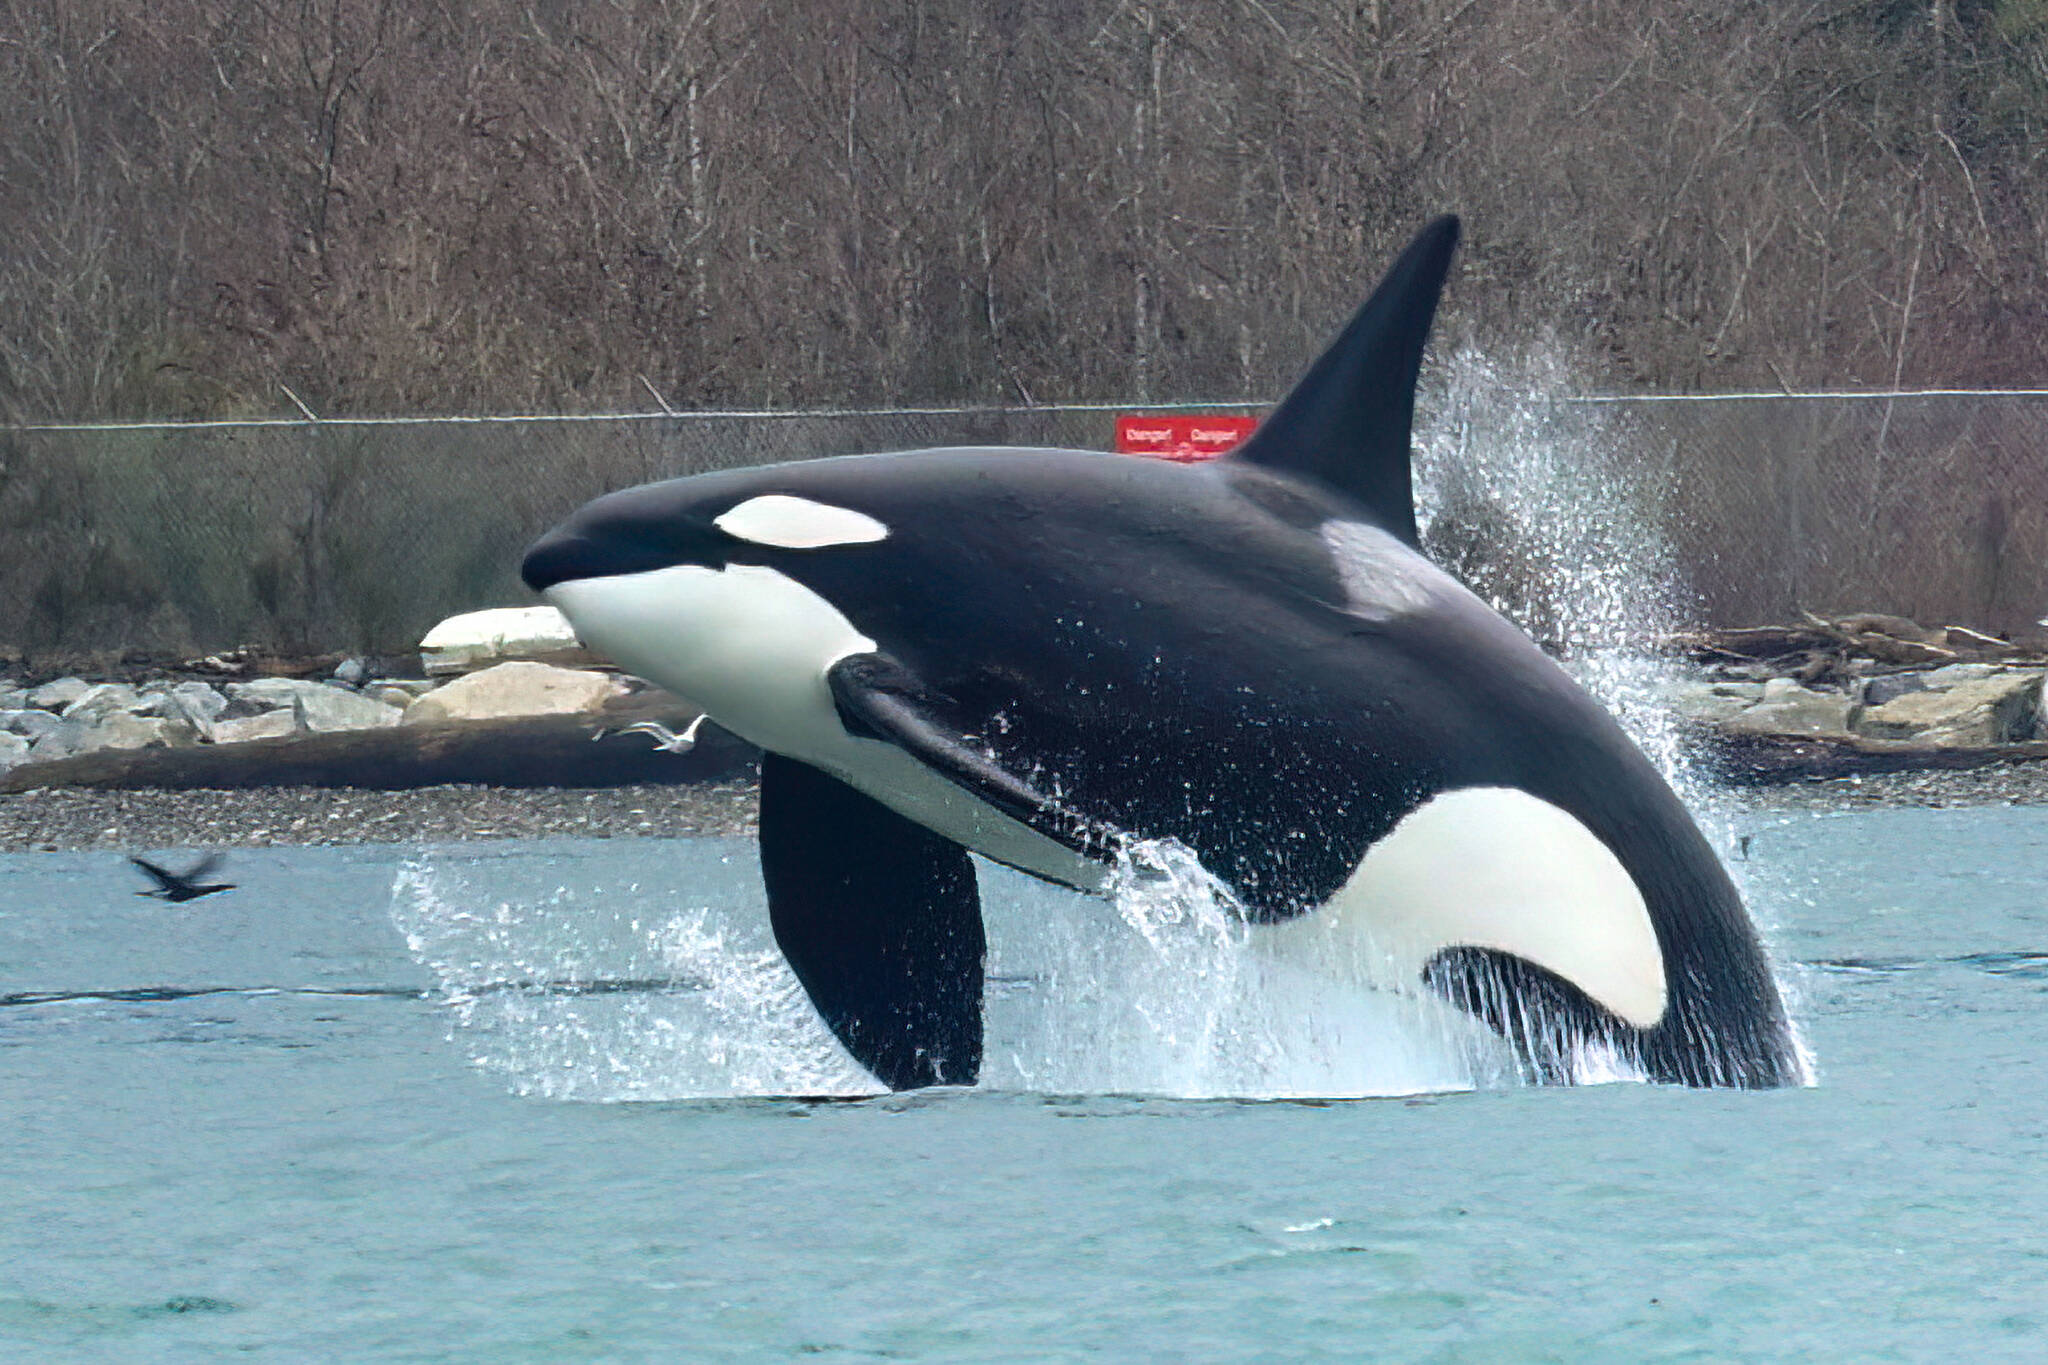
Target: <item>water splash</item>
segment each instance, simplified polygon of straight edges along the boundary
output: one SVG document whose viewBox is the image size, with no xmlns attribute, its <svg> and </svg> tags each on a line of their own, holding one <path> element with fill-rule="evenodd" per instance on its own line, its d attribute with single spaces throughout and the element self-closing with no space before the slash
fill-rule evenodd
<svg viewBox="0 0 2048 1365">
<path fill-rule="evenodd" d="M 1002 872 L 984 879 L 985 902 L 1000 896 L 1010 913 L 991 922 L 992 946 L 1015 987 L 990 999 L 984 1086 L 1054 1093 L 1124 1092 L 1189 1097 L 1387 1096 L 1466 1089 L 1513 1079 L 1514 1062 L 1497 1038 L 1433 998 L 1388 992 L 1359 974 L 1332 969 L 1340 960 L 1315 916 L 1281 930 L 1249 924 L 1236 894 L 1176 841 L 1134 841 L 1121 851 L 1105 889 L 1107 904 L 1031 886 Z"/>
<path fill-rule="evenodd" d="M 1567 401 L 1585 387 L 1556 351 L 1538 351 L 1505 362 L 1466 348 L 1450 356 L 1416 432 L 1416 499 L 1422 546 L 1432 559 L 1552 652 L 1580 684 L 1604 705 L 1666 778 L 1726 863 L 1741 812 L 1728 792 L 1695 767 L 1670 695 L 1684 674 L 1679 662 L 1650 648 L 1651 642 L 1699 619 L 1699 610 L 1662 528 L 1673 523 L 1676 480 L 1670 452 L 1648 447 L 1617 424 L 1610 407 Z M 1772 907 L 1730 867 L 1767 943 L 1777 927 Z M 1780 970 L 1779 988 L 1795 1011 L 1801 984 Z M 1808 1080 L 1814 1075 L 1811 1051 L 1795 1025 L 1795 1040 Z M 1598 1058 L 1587 1058 L 1586 1075 L 1599 1074 Z"/>
<path fill-rule="evenodd" d="M 1433 997 L 1378 989 L 1341 967 L 1358 949 L 1316 916 L 1285 933 L 1249 925 L 1237 897 L 1178 842 L 1132 841 L 1108 878 L 1107 904 L 982 868 L 991 955 L 983 1087 L 1044 1092 L 1276 1097 L 1393 1095 L 1515 1083 L 1522 1070 L 1498 1037 Z M 622 846 L 609 848 L 596 876 L 548 863 L 553 880 L 507 889 L 494 865 L 422 857 L 399 874 L 391 913 L 416 956 L 435 971 L 456 1039 L 479 1067 L 506 1077 L 517 1091 L 558 1098 L 613 1100 L 733 1095 L 874 1093 L 876 1086 L 826 1032 L 772 942 L 749 849 L 745 877 L 711 885 L 673 858 L 665 880 L 618 884 Z M 1727 847 L 1730 815 L 1690 769 L 1664 690 L 1674 670 L 1640 646 L 1692 614 L 1661 527 L 1663 490 L 1657 471 L 1610 428 L 1603 410 L 1554 401 L 1577 387 L 1552 360 L 1501 365 L 1469 350 L 1452 357 L 1417 433 L 1418 508 L 1425 550 L 1483 598 L 1549 646 L 1618 719 Z M 1636 1079 L 1609 1050 L 1560 1046 L 1578 1081 Z M 604 976 L 669 984 L 615 995 L 565 994 L 536 984 Z"/>
<path fill-rule="evenodd" d="M 456 847 L 422 854 L 395 877 L 390 913 L 412 954 L 433 972 L 451 1040 L 479 1067 L 523 1094 L 584 1102 L 741 1096 L 874 1094 L 878 1088 L 827 1033 L 773 943 L 750 849 L 735 842 L 723 857 L 705 840 L 634 840 L 494 854 Z M 1135 843 L 1118 863 L 1108 900 L 1060 890 L 985 864 L 980 868 L 990 945 L 983 1088 L 1057 1094 L 1117 1093 L 1196 1097 L 1368 1096 L 1443 1091 L 1513 1079 L 1496 1040 L 1444 1006 L 1333 977 L 1284 941 L 1247 923 L 1234 896 L 1181 845 Z"/>
<path fill-rule="evenodd" d="M 1274 1041 L 1260 1018 L 1248 1017 L 1243 1005 L 1251 995 L 1247 963 L 1250 926 L 1236 891 L 1206 870 L 1191 850 L 1170 840 L 1132 840 L 1120 849 L 1103 890 L 1120 920 L 1138 935 L 1149 950 L 1149 959 L 1131 965 L 1147 985 L 1131 997 L 1134 1009 L 1170 1066 L 1160 1083 L 1166 1094 L 1197 1094 L 1222 1082 L 1222 1071 L 1269 1070 L 1275 1051 Z"/>
<path fill-rule="evenodd" d="M 778 951 L 745 930 L 745 919 L 707 903 L 672 912 L 657 908 L 674 900 L 671 888 L 562 881 L 547 890 L 503 891 L 501 873 L 513 859 L 461 862 L 453 855 L 423 854 L 401 866 L 392 891 L 391 916 L 415 958 L 435 973 L 455 1041 L 478 1068 L 505 1077 L 516 1092 L 566 1100 L 657 1100 L 719 1095 L 862 1095 L 880 1090 L 827 1033 Z M 631 989 L 595 990 L 601 983 L 626 983 Z M 573 878 L 575 867 L 553 867 Z"/>
<path fill-rule="evenodd" d="M 1563 363 L 1548 354 L 1506 365 L 1466 349 L 1444 366 L 1440 394 L 1416 435 L 1417 510 L 1422 546 L 1432 559 L 1567 664 L 1672 780 L 1689 778 L 1675 723 L 1659 693 L 1675 670 L 1645 651 L 1645 644 L 1698 615 L 1663 532 L 1669 480 L 1612 423 L 1605 407 L 1560 401 L 1577 387 Z"/>
</svg>

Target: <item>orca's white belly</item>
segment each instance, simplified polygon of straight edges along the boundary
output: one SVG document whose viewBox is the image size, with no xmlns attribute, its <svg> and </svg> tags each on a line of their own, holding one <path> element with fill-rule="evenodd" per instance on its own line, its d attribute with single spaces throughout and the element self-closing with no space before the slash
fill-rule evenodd
<svg viewBox="0 0 2048 1365">
<path fill-rule="evenodd" d="M 1096 890 L 1105 878 L 1102 866 L 1039 834 L 935 773 L 894 745 L 849 735 L 841 722 L 826 677 L 832 666 L 848 656 L 876 650 L 876 645 L 828 602 L 786 575 L 761 566 L 729 565 L 721 569 L 682 564 L 639 573 L 564 581 L 545 592 L 572 622 L 584 644 L 702 708 L 715 722 L 755 745 L 824 770 L 922 826 L 996 861 L 1078 889 Z"/>
</svg>

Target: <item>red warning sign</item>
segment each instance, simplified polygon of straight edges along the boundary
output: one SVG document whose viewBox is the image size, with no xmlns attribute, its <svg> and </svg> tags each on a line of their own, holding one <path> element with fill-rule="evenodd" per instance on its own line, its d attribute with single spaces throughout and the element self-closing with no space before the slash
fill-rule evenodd
<svg viewBox="0 0 2048 1365">
<path fill-rule="evenodd" d="M 1182 414 L 1151 416 L 1125 414 L 1117 416 L 1115 452 L 1150 456 L 1181 462 L 1197 462 L 1216 458 L 1242 443 L 1256 427 L 1257 418 L 1238 415 L 1192 415 Z"/>
</svg>

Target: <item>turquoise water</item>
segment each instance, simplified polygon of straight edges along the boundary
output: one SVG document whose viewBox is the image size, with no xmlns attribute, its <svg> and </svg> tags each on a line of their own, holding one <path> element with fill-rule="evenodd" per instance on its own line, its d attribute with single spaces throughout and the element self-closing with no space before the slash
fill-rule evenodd
<svg viewBox="0 0 2048 1365">
<path fill-rule="evenodd" d="M 1349 1000 L 1297 978 L 1202 918 L 1119 913 L 991 873 L 990 1087 L 909 1097 L 794 1101 L 747 1092 L 857 1090 L 861 1082 L 792 997 L 766 942 L 744 845 L 648 841 L 240 851 L 227 864 L 240 890 L 175 909 L 135 897 L 132 872 L 110 853 L 0 856 L 0 1197 L 0 1348 L 41 1359 L 619 1359 L 723 1356 L 1517 1359 L 2038 1357 L 2048 1342 L 2048 1085 L 2048 810 L 1738 816 L 1753 845 L 1742 871 L 1776 944 L 1819 1068 L 1815 1088 L 1766 1094 L 1691 1093 L 1627 1083 L 1547 1091 L 1505 1084 L 1482 1047 L 1385 1002 Z M 1338 1101 L 1199 1097 L 1318 1092 L 1424 1092 Z"/>
</svg>

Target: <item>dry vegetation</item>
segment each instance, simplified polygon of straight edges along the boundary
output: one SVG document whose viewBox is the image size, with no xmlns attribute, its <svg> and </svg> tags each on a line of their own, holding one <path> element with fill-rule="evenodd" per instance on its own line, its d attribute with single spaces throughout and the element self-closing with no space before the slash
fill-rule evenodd
<svg viewBox="0 0 2048 1365">
<path fill-rule="evenodd" d="M 1665 388 L 2039 382 L 2048 345 L 2048 186 L 2041 163 L 2048 74 L 2045 0 L 1834 0 L 1747 6 L 1708 0 L 1358 0 L 897 0 L 864 6 L 814 0 L 0 0 L 0 417 L 186 416 L 288 410 L 281 384 L 325 414 L 647 406 L 650 388 L 680 407 L 1271 394 L 1286 380 L 1406 233 L 1434 211 L 1462 210 L 1472 234 L 1449 308 L 1453 330 L 1484 342 L 1550 327 L 1612 385 Z"/>
</svg>

